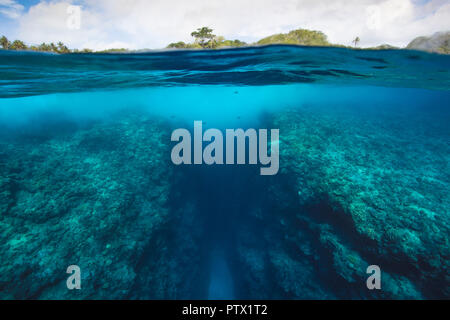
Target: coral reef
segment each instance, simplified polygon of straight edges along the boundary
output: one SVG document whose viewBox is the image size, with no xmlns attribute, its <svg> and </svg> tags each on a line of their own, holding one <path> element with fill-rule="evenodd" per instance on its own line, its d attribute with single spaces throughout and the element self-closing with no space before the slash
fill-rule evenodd
<svg viewBox="0 0 450 320">
<path fill-rule="evenodd" d="M 368 299 L 372 298 L 401 299 L 448 298 L 449 232 L 449 185 L 450 135 L 447 116 L 415 111 L 353 108 L 349 106 L 305 106 L 266 115 L 264 127 L 280 128 L 280 172 L 277 176 L 261 177 L 253 166 L 190 166 L 174 168 L 170 160 L 170 124 L 143 114 L 128 114 L 80 127 L 49 120 L 51 128 L 36 125 L 0 136 L 0 299 L 19 299 L 194 299 L 206 297 L 213 272 L 212 253 L 217 248 L 223 251 L 222 263 L 230 273 L 229 294 L 236 298 L 251 299 Z M 368 290 L 366 285 L 368 265 L 379 265 L 382 272 L 382 290 Z M 82 290 L 68 290 L 66 268 L 73 263 L 81 267 Z"/>
<path fill-rule="evenodd" d="M 280 156 L 281 174 L 272 186 L 272 206 L 265 215 L 272 216 L 273 223 L 266 230 L 267 235 L 278 234 L 278 240 L 266 242 L 268 246 L 277 247 L 276 254 L 272 254 L 270 260 L 275 272 L 280 278 L 280 285 L 286 290 L 293 291 L 295 297 L 302 297 L 296 290 L 295 284 L 304 282 L 295 269 L 310 255 L 318 261 L 318 268 L 326 270 L 323 287 L 327 287 L 339 297 L 382 298 L 425 298 L 448 297 L 448 273 L 450 249 L 449 244 L 449 213 L 450 201 L 448 190 L 450 175 L 448 164 L 450 159 L 449 132 L 446 118 L 431 121 L 425 113 L 365 111 L 336 108 L 311 108 L 305 107 L 280 113 L 272 118 L 271 127 L 280 128 Z M 370 291 L 365 288 L 366 268 L 372 264 L 380 265 L 383 272 L 383 290 Z M 278 220 L 279 231 L 273 230 Z M 314 259 L 307 265 L 314 265 Z M 319 269 L 312 273 L 320 274 Z"/>
<path fill-rule="evenodd" d="M 24 299 L 28 298 L 49 299 L 117 299 L 130 297 L 169 298 L 179 297 L 182 293 L 177 291 L 180 278 L 187 279 L 177 261 L 167 257 L 171 245 L 167 229 L 175 215 L 169 219 L 169 202 L 172 174 L 171 168 L 166 158 L 170 151 L 164 141 L 170 141 L 169 132 L 163 122 L 141 115 L 130 115 L 76 131 L 72 134 L 58 135 L 38 141 L 26 137 L 2 140 L 0 144 L 0 248 L 0 299 Z M 66 268 L 73 264 L 81 266 L 81 290 L 68 290 L 66 286 Z M 178 248 L 185 249 L 181 240 Z M 183 241 L 190 236 L 185 234 Z M 138 285 L 145 282 L 146 287 Z"/>
</svg>

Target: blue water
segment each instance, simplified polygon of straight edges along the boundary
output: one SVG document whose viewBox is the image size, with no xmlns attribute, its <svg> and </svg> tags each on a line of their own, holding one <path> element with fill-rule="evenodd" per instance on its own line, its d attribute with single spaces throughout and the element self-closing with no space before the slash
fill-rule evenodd
<svg viewBox="0 0 450 320">
<path fill-rule="evenodd" d="M 54 54 L 0 51 L 0 269 L 0 299 L 31 299 L 198 299 L 294 299 L 449 298 L 445 275 L 449 264 L 450 108 L 450 56 L 403 50 L 374 51 L 290 46 L 265 47 L 208 51 L 167 51 L 132 54 Z M 204 128 L 280 128 L 280 172 L 274 176 L 259 176 L 259 166 L 174 166 L 170 160 L 170 132 L 178 127 L 192 130 L 194 120 L 202 120 Z M 371 291 L 364 286 L 368 264 L 381 264 L 383 290 Z M 76 292 L 65 287 L 67 265 L 81 265 L 83 289 Z"/>
</svg>

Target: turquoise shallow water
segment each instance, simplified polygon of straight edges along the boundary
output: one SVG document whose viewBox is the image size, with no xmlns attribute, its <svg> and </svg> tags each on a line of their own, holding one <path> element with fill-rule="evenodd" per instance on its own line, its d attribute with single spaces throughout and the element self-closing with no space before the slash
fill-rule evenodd
<svg viewBox="0 0 450 320">
<path fill-rule="evenodd" d="M 179 51 L 108 55 L 58 55 L 0 51 L 0 298 L 7 299 L 224 299 L 297 299 L 448 298 L 449 231 L 450 139 L 450 57 L 405 50 L 366 51 L 331 48 L 272 46 L 268 47 L 210 51 Z M 193 129 L 193 122 L 201 119 L 204 128 L 232 129 L 236 128 L 279 129 L 280 169 L 275 176 L 260 176 L 259 165 L 174 165 L 171 160 L 171 131 L 177 128 Z M 382 271 L 382 290 L 367 290 L 368 265 L 379 265 Z M 66 269 L 70 264 L 80 265 L 82 290 L 68 290 Z"/>
</svg>

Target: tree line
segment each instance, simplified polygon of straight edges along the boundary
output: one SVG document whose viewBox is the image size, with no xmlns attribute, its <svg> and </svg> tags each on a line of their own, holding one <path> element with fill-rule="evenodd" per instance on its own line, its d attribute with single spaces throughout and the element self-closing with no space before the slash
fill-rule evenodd
<svg viewBox="0 0 450 320">
<path fill-rule="evenodd" d="M 88 49 L 84 49 L 80 50 L 76 49 L 69 49 L 65 44 L 61 42 L 56 43 L 50 42 L 52 43 L 43 43 L 39 45 L 35 45 L 27 46 L 23 41 L 19 40 L 9 41 L 5 35 L 0 38 L 0 47 L 5 50 L 28 50 L 40 52 L 48 52 L 61 54 L 74 53 L 91 53 L 95 51 Z M 100 53 L 107 52 L 123 52 L 128 50 L 121 48 L 119 49 L 110 49 L 102 51 L 96 51 Z"/>
<path fill-rule="evenodd" d="M 275 34 L 262 39 L 252 44 L 248 44 L 245 42 L 238 40 L 228 40 L 221 36 L 216 36 L 211 28 L 207 27 L 202 27 L 191 33 L 191 35 L 194 39 L 194 43 L 177 42 L 169 44 L 166 48 L 189 49 L 215 49 L 225 47 L 239 47 L 251 45 L 287 44 L 310 46 L 334 46 L 345 47 L 342 45 L 337 45 L 329 42 L 326 35 L 320 31 L 301 29 L 293 30 L 287 33 Z M 360 40 L 358 36 L 352 42 L 356 48 Z"/>
<path fill-rule="evenodd" d="M 344 46 L 329 43 L 327 37 L 323 32 L 303 29 L 294 30 L 284 34 L 275 34 L 262 39 L 253 44 L 247 44 L 247 43 L 236 39 L 232 40 L 225 39 L 223 36 L 216 36 L 211 28 L 207 27 L 201 27 L 191 33 L 191 35 L 195 40 L 191 43 L 186 43 L 182 41 L 168 44 L 167 48 L 186 49 L 215 49 L 227 47 L 241 47 L 251 45 L 286 44 L 290 44 L 312 46 L 333 46 L 346 47 Z M 29 50 L 41 52 L 49 52 L 61 54 L 72 53 L 90 53 L 95 51 L 90 49 L 74 50 L 69 49 L 64 43 L 60 42 L 56 43 L 43 43 L 39 45 L 35 45 L 27 46 L 22 40 L 15 40 L 11 43 L 4 35 L 0 39 L 0 46 L 5 50 Z M 121 48 L 119 49 L 111 49 L 100 51 L 96 51 L 96 53 L 106 53 L 125 52 L 129 50 Z M 360 40 L 357 36 L 352 42 L 356 48 Z"/>
<path fill-rule="evenodd" d="M 44 52 L 63 53 L 68 53 L 72 52 L 64 43 L 60 42 L 56 44 L 52 43 L 46 44 L 48 43 L 44 43 L 37 45 L 27 46 L 23 41 L 19 40 L 9 41 L 4 35 L 0 39 L 0 46 L 5 50 L 28 50 Z"/>
</svg>

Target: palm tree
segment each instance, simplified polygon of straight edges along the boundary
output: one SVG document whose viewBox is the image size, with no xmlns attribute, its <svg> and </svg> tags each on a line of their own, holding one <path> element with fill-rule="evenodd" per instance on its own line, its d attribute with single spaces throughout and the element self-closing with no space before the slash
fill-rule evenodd
<svg viewBox="0 0 450 320">
<path fill-rule="evenodd" d="M 51 49 L 49 45 L 45 43 L 42 43 L 42 44 L 38 46 L 38 51 L 47 52 L 51 51 Z"/>
<path fill-rule="evenodd" d="M 27 50 L 28 48 L 26 44 L 22 41 L 18 40 L 15 40 L 10 46 L 9 48 L 12 50 Z"/>
<path fill-rule="evenodd" d="M 50 50 L 53 52 L 57 53 L 58 52 L 58 48 L 53 42 L 48 46 L 50 46 Z"/>
<path fill-rule="evenodd" d="M 0 39 L 0 44 L 2 48 L 6 50 L 9 49 L 10 45 L 10 43 L 8 39 L 4 36 L 3 35 Z"/>
<path fill-rule="evenodd" d="M 351 42 L 354 44 L 355 48 L 360 41 L 360 39 L 361 38 L 357 37 Z"/>
<path fill-rule="evenodd" d="M 60 53 L 70 53 L 70 51 L 67 46 L 63 45 L 65 44 L 61 42 L 58 42 L 57 45 L 57 52 Z"/>
</svg>

